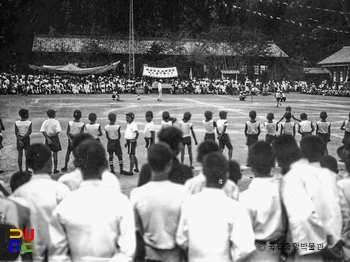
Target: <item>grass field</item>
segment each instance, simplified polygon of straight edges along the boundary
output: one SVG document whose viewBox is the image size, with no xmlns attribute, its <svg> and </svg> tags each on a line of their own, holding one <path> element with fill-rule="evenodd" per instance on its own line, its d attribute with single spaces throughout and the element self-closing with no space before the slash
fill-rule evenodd
<svg viewBox="0 0 350 262">
<path fill-rule="evenodd" d="M 234 148 L 232 157 L 245 167 L 247 154 L 247 148 L 245 144 L 244 123 L 249 119 L 248 115 L 250 110 L 256 110 L 258 115 L 257 120 L 261 123 L 265 123 L 267 112 L 273 112 L 277 121 L 281 118 L 287 105 L 292 106 L 292 111 L 298 118 L 301 112 L 308 113 L 308 118 L 314 122 L 318 121 L 320 111 L 326 111 L 328 115 L 328 121 L 332 122 L 332 131 L 331 142 L 327 145 L 330 155 L 336 156 L 336 150 L 341 144 L 343 133 L 340 129 L 342 121 L 346 119 L 350 111 L 350 99 L 345 97 L 330 97 L 289 93 L 287 97 L 287 101 L 282 107 L 276 108 L 276 103 L 273 96 L 261 96 L 247 97 L 247 101 L 239 101 L 237 96 L 215 95 L 163 95 L 162 102 L 157 102 L 157 94 L 141 95 L 141 100 L 136 100 L 136 95 L 126 94 L 121 95 L 122 102 L 113 101 L 110 94 L 86 95 L 42 95 L 20 96 L 0 96 L 0 114 L 6 129 L 4 133 L 3 148 L 0 152 L 0 170 L 4 170 L 1 179 L 8 183 L 11 175 L 18 170 L 17 161 L 16 139 L 14 132 L 14 122 L 19 119 L 18 111 L 21 107 L 29 109 L 30 119 L 33 123 L 33 131 L 31 137 L 31 143 L 44 141 L 43 135 L 39 132 L 42 122 L 47 119 L 46 110 L 52 108 L 57 110 L 56 119 L 60 121 L 63 131 L 60 135 L 63 150 L 59 154 L 59 169 L 63 168 L 67 144 L 66 130 L 68 121 L 72 119 L 73 111 L 79 108 L 83 114 L 82 121 L 88 123 L 88 114 L 92 112 L 97 114 L 97 122 L 104 127 L 108 122 L 107 115 L 111 112 L 117 113 L 117 124 L 121 124 L 122 136 L 121 144 L 124 145 L 124 131 L 126 126 L 125 113 L 132 111 L 135 115 L 135 120 L 141 133 L 138 140 L 137 155 L 140 166 L 146 161 L 145 143 L 143 137 L 143 131 L 145 123 L 145 112 L 149 110 L 153 111 L 154 119 L 157 129 L 160 127 L 161 115 L 163 111 L 169 111 L 171 116 L 181 120 L 184 112 L 188 111 L 192 113 L 192 120 L 197 139 L 200 143 L 203 139 L 204 132 L 201 122 L 204 117 L 204 111 L 211 110 L 214 114 L 214 120 L 218 119 L 218 113 L 222 110 L 228 111 L 229 133 Z M 133 177 L 121 177 L 122 191 L 128 195 L 137 182 L 138 176 L 136 173 Z M 243 168 L 244 177 L 239 187 L 244 190 L 250 181 L 251 173 L 249 169 Z M 124 167 L 127 171 L 129 167 L 128 156 L 124 149 Z M 260 140 L 265 138 L 265 130 L 261 130 Z M 105 135 L 100 139 L 105 146 L 107 142 Z M 196 146 L 193 144 L 194 160 L 196 153 Z M 69 170 L 73 169 L 72 161 L 69 162 Z M 296 140 L 300 141 L 300 135 L 296 134 Z M 189 164 L 186 152 L 185 164 Z M 115 158 L 116 171 L 119 169 Z M 223 152 L 227 157 L 227 149 Z M 195 161 L 195 167 L 199 167 Z"/>
</svg>

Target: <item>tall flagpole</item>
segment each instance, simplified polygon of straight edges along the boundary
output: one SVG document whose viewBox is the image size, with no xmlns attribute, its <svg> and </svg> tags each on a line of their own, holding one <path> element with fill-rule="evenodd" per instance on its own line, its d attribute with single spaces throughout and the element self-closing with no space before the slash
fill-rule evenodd
<svg viewBox="0 0 350 262">
<path fill-rule="evenodd" d="M 130 7 L 129 26 L 129 79 L 133 76 L 135 75 L 135 48 L 134 29 L 134 23 L 133 4 L 133 0 L 130 0 Z"/>
</svg>

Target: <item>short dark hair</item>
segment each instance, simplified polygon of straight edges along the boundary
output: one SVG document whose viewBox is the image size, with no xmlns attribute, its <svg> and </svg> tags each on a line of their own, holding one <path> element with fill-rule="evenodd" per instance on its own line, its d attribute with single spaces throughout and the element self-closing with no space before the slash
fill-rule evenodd
<svg viewBox="0 0 350 262">
<path fill-rule="evenodd" d="M 17 188 L 18 188 L 29 181 L 31 180 L 32 174 L 28 172 L 23 171 L 19 171 L 15 173 L 11 176 L 10 183 L 10 187 L 13 193 Z"/>
<path fill-rule="evenodd" d="M 302 120 L 306 120 L 307 118 L 307 114 L 305 113 L 301 113 L 300 116 L 301 121 Z"/>
<path fill-rule="evenodd" d="M 166 167 L 173 158 L 173 154 L 168 144 L 162 143 L 156 143 L 158 144 L 154 144 L 149 148 L 148 155 L 148 162 L 152 170 L 157 172 L 164 171 Z"/>
<path fill-rule="evenodd" d="M 257 115 L 257 114 L 255 110 L 251 110 L 249 113 L 249 117 L 255 119 Z"/>
<path fill-rule="evenodd" d="M 209 183 L 216 184 L 222 187 L 225 183 L 227 179 L 228 166 L 228 162 L 224 156 L 221 153 L 217 152 L 212 152 L 214 153 L 210 153 L 205 156 L 202 163 L 203 167 L 203 173 L 205 176 L 208 184 Z"/>
<path fill-rule="evenodd" d="M 220 150 L 219 146 L 216 142 L 209 140 L 205 141 L 202 141 L 204 142 L 200 143 L 197 149 L 197 161 L 201 163 L 205 155 L 212 152 L 219 152 Z"/>
<path fill-rule="evenodd" d="M 270 145 L 267 143 L 263 141 L 259 141 L 255 143 L 249 148 L 248 161 L 252 168 L 258 172 L 258 173 L 266 175 L 270 174 L 271 169 L 274 165 L 274 156 L 273 151 Z"/>
<path fill-rule="evenodd" d="M 73 114 L 73 117 L 78 120 L 81 119 L 82 115 L 82 112 L 79 110 L 75 110 Z"/>
<path fill-rule="evenodd" d="M 75 154 L 75 150 L 78 146 L 79 145 L 83 142 L 87 140 L 92 140 L 94 139 L 92 135 L 88 133 L 83 133 L 73 138 L 72 145 L 72 149 L 71 147 L 73 154 L 74 158 L 76 156 Z"/>
<path fill-rule="evenodd" d="M 300 159 L 301 155 L 300 150 L 295 139 L 291 136 L 282 134 L 284 135 L 282 135 L 275 138 L 273 145 L 274 153 L 277 160 L 282 169 L 282 174 L 285 174 L 289 169 L 291 164 L 295 162 Z"/>
<path fill-rule="evenodd" d="M 311 162 L 316 162 L 320 161 L 321 157 L 325 155 L 326 146 L 322 139 L 316 136 L 306 136 L 300 141 L 300 145 L 302 157 L 306 158 Z"/>
<path fill-rule="evenodd" d="M 79 144 L 75 150 L 75 158 L 74 162 L 75 166 L 81 169 L 83 174 L 84 179 L 92 177 L 100 177 L 102 172 L 107 166 L 106 151 L 100 142 L 96 140 L 90 140 L 88 139 Z"/>
<path fill-rule="evenodd" d="M 320 118 L 322 119 L 326 119 L 328 115 L 327 116 L 327 112 L 323 111 L 321 112 L 320 113 Z"/>
<path fill-rule="evenodd" d="M 97 117 L 98 116 L 94 113 L 90 113 L 88 117 L 88 120 L 92 121 L 96 121 Z"/>
<path fill-rule="evenodd" d="M 162 111 L 162 116 L 163 120 L 168 120 L 170 117 L 170 115 L 168 111 L 164 111 L 163 113 Z"/>
<path fill-rule="evenodd" d="M 153 112 L 151 111 L 147 111 L 145 115 L 146 117 L 149 116 L 152 118 L 153 118 Z"/>
<path fill-rule="evenodd" d="M 327 168 L 337 174 L 339 172 L 338 167 L 338 163 L 336 159 L 332 156 L 328 155 L 323 155 L 325 156 L 321 157 L 320 162 L 321 167 Z"/>
<path fill-rule="evenodd" d="M 233 160 L 229 160 L 228 162 L 229 168 L 229 179 L 237 184 L 238 182 L 242 177 L 241 169 L 239 163 Z"/>
<path fill-rule="evenodd" d="M 181 141 L 182 143 L 182 138 L 183 132 L 178 128 L 173 126 L 169 126 L 161 129 L 158 133 L 158 138 L 160 142 L 163 142 L 167 144 L 171 147 L 172 150 L 177 151 L 179 150 L 178 145 Z"/>
<path fill-rule="evenodd" d="M 292 116 L 293 115 L 289 112 L 285 112 L 284 117 L 288 120 L 290 120 Z"/>
<path fill-rule="evenodd" d="M 108 116 L 109 121 L 116 121 L 117 116 L 116 115 L 115 113 L 109 113 Z"/>
<path fill-rule="evenodd" d="M 29 167 L 33 169 L 34 172 L 39 171 L 44 167 L 47 162 L 47 161 L 51 160 L 51 150 L 45 145 L 41 143 L 33 143 L 29 148 L 27 152 L 27 163 Z"/>
<path fill-rule="evenodd" d="M 25 109 L 20 109 L 19 112 L 20 117 L 24 118 L 28 118 L 29 114 L 29 110 Z"/>
</svg>

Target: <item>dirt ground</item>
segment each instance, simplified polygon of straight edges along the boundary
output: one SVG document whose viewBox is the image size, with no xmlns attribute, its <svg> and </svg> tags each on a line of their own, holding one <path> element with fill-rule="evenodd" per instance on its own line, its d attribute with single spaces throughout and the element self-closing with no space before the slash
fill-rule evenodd
<svg viewBox="0 0 350 262">
<path fill-rule="evenodd" d="M 125 116 L 126 112 L 133 112 L 140 131 L 137 150 L 137 156 L 140 166 L 146 162 L 146 155 L 145 142 L 143 138 L 143 131 L 145 124 L 145 112 L 149 110 L 153 111 L 155 124 L 158 131 L 160 127 L 161 115 L 163 111 L 169 111 L 171 116 L 181 120 L 185 111 L 191 112 L 196 135 L 199 142 L 203 141 L 204 131 L 201 122 L 204 118 L 204 111 L 210 110 L 214 113 L 213 118 L 217 121 L 219 111 L 223 110 L 228 111 L 228 118 L 229 125 L 228 130 L 234 149 L 232 158 L 241 164 L 243 174 L 243 178 L 239 184 L 240 190 L 245 190 L 250 182 L 252 175 L 250 169 L 245 167 L 247 154 L 247 148 L 245 144 L 244 123 L 249 120 L 249 110 L 256 110 L 258 116 L 257 120 L 263 124 L 266 120 L 267 112 L 273 112 L 277 121 L 281 118 L 285 111 L 286 106 L 291 106 L 293 114 L 299 117 L 300 113 L 304 112 L 308 114 L 308 118 L 314 122 L 318 121 L 320 111 L 328 111 L 328 121 L 332 122 L 332 131 L 331 142 L 327 145 L 330 155 L 336 156 L 336 150 L 341 144 L 343 133 L 340 129 L 342 121 L 346 120 L 349 113 L 350 99 L 343 97 L 331 97 L 290 93 L 287 97 L 287 102 L 281 107 L 276 108 L 276 103 L 273 96 L 261 96 L 247 97 L 247 101 L 239 101 L 238 96 L 220 95 L 163 95 L 162 102 L 157 102 L 157 94 L 141 95 L 141 100 L 137 100 L 136 95 L 128 94 L 121 94 L 121 102 L 113 101 L 110 94 L 86 95 L 41 95 L 19 96 L 14 95 L 0 96 L 0 114 L 6 129 L 3 133 L 3 144 L 4 148 L 0 150 L 0 169 L 5 171 L 0 175 L 0 179 L 8 184 L 12 174 L 18 170 L 17 159 L 16 140 L 14 132 L 14 122 L 19 119 L 18 110 L 22 108 L 29 109 L 29 120 L 33 122 L 33 132 L 31 136 L 31 143 L 44 142 L 44 136 L 39 132 L 42 122 L 47 118 L 46 111 L 51 108 L 57 110 L 56 120 L 60 121 L 63 132 L 59 135 L 63 150 L 59 154 L 59 169 L 63 168 L 67 145 L 66 132 L 68 121 L 73 119 L 72 115 L 75 109 L 80 109 L 83 114 L 82 121 L 88 123 L 88 114 L 92 112 L 97 114 L 97 122 L 104 126 L 108 124 L 107 114 L 113 112 L 117 114 L 117 124 L 121 124 L 122 136 L 121 144 L 124 145 L 124 132 L 126 125 Z M 121 176 L 120 179 L 123 192 L 128 195 L 135 186 L 138 179 L 138 173 L 131 177 Z M 128 170 L 129 164 L 128 155 L 124 149 L 124 168 Z M 101 140 L 103 144 L 108 144 L 104 133 Z M 260 140 L 265 138 L 265 130 L 261 130 Z M 194 162 L 195 172 L 198 173 L 199 167 L 198 163 Z M 195 159 L 197 147 L 193 143 L 193 154 Z M 69 166 L 69 171 L 73 170 L 72 157 Z M 344 166 L 340 163 L 340 173 L 344 172 Z M 189 164 L 188 156 L 186 151 L 185 164 Z M 296 134 L 296 139 L 300 142 L 300 135 Z M 227 157 L 227 149 L 223 153 Z M 117 159 L 115 165 L 118 171 Z"/>
</svg>

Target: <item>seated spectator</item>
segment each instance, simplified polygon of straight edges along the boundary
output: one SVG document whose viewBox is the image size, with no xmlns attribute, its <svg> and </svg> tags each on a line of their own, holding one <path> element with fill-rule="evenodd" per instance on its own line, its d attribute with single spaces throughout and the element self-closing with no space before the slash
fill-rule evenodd
<svg viewBox="0 0 350 262">
<path fill-rule="evenodd" d="M 28 172 L 22 171 L 18 171 L 11 176 L 10 185 L 12 192 L 15 192 L 17 188 L 18 188 L 28 182 L 32 178 L 32 174 Z"/>
<path fill-rule="evenodd" d="M 107 161 L 106 152 L 102 145 L 97 141 L 89 139 L 83 142 L 75 149 L 75 165 L 80 167 L 83 176 L 83 180 L 77 190 L 73 192 L 62 201 L 53 212 L 49 228 L 50 244 L 49 253 L 50 261 L 131 261 L 135 248 L 135 233 L 134 222 L 131 205 L 127 197 L 113 188 L 108 188 L 102 184 L 102 174 L 105 170 Z"/>
<path fill-rule="evenodd" d="M 321 167 L 328 168 L 328 169 L 336 174 L 338 174 L 339 170 L 338 167 L 338 163 L 336 159 L 333 156 L 327 155 L 321 157 L 320 162 Z"/>
</svg>

